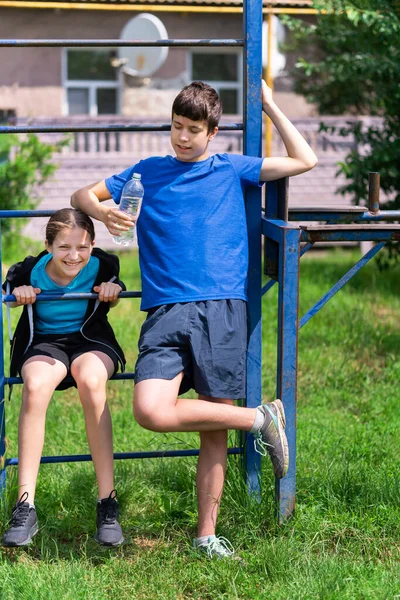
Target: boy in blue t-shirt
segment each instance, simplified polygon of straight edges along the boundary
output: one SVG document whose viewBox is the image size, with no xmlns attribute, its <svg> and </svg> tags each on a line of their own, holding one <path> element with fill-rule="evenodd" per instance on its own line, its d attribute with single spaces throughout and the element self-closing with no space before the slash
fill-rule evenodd
<svg viewBox="0 0 400 600">
<path fill-rule="evenodd" d="M 192 82 L 177 95 L 172 108 L 171 142 L 176 156 L 156 157 L 143 160 L 119 174 L 74 192 L 71 204 L 104 223 L 112 235 L 117 235 L 133 226 L 132 218 L 115 208 L 100 203 L 111 198 L 118 204 L 124 184 L 136 173 L 140 173 L 145 191 L 137 228 L 142 285 L 142 310 L 147 311 L 147 317 L 142 327 L 135 376 L 134 414 L 139 424 L 148 429 L 161 432 L 196 431 L 200 433 L 200 453 L 197 470 L 198 530 L 194 545 L 212 556 L 225 557 L 234 553 L 226 539 L 214 536 L 225 476 L 228 428 L 253 432 L 261 452 L 270 454 L 276 478 L 284 477 L 288 468 L 288 452 L 283 405 L 279 399 L 255 408 L 234 406 L 234 401 L 245 397 L 247 334 L 246 300 L 247 294 L 248 245 L 243 190 L 246 186 L 306 172 L 317 164 L 317 158 L 302 136 L 274 103 L 270 88 L 262 82 L 262 106 L 280 134 L 289 155 L 278 158 L 264 158 L 225 154 L 209 155 L 208 145 L 217 133 L 222 107 L 217 92 L 204 82 Z M 199 394 L 195 401 L 177 397 L 192 388 Z"/>
</svg>

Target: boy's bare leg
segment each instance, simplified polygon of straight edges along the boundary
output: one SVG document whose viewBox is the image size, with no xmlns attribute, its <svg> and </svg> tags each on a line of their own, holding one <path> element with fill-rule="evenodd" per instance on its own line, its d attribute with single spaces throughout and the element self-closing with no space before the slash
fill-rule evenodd
<svg viewBox="0 0 400 600">
<path fill-rule="evenodd" d="M 100 499 L 107 498 L 114 488 L 114 473 L 112 427 L 111 417 L 106 399 L 106 384 L 114 371 L 114 364 L 109 356 L 101 352 L 93 351 L 81 355 L 74 360 L 71 365 L 71 373 L 76 382 L 84 412 L 87 437 L 97 479 Z"/>
<path fill-rule="evenodd" d="M 28 500 L 32 505 L 34 501 L 36 484 L 44 442 L 46 412 L 53 393 L 58 384 L 63 380 L 67 373 L 65 365 L 59 361 L 45 356 L 36 356 L 27 360 L 23 366 L 21 374 L 24 382 L 22 394 L 22 403 L 19 417 L 18 438 L 18 455 L 19 459 L 18 474 L 18 501 L 26 491 L 28 494 Z"/>
<path fill-rule="evenodd" d="M 215 531 L 225 478 L 227 457 L 227 448 L 228 430 L 221 430 L 219 431 L 200 432 L 200 453 L 197 468 L 197 476 L 198 520 L 198 537 L 214 535 Z M 225 399 L 219 399 L 209 398 L 205 396 L 199 396 L 199 399 L 211 402 L 233 405 L 233 401 Z"/>
<path fill-rule="evenodd" d="M 256 409 L 252 408 L 239 407 L 229 404 L 201 399 L 178 399 L 179 387 L 183 376 L 182 373 L 171 380 L 157 379 L 143 380 L 135 385 L 134 404 L 134 416 L 140 425 L 150 430 L 162 432 L 197 431 L 201 432 L 234 429 L 249 431 L 253 425 L 256 415 Z"/>
</svg>

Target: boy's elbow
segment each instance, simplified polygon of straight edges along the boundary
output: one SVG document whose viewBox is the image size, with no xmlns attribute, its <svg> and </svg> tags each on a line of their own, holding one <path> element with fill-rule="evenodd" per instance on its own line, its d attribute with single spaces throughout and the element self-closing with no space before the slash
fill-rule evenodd
<svg viewBox="0 0 400 600">
<path fill-rule="evenodd" d="M 317 156 L 313 153 L 313 155 L 309 157 L 309 158 L 306 162 L 306 166 L 307 170 L 310 170 L 317 166 L 318 162 L 318 160 Z"/>
<path fill-rule="evenodd" d="M 76 195 L 77 197 L 77 192 L 75 192 L 71 195 L 70 202 L 70 203 L 73 208 L 77 208 L 78 207 L 77 200 Z"/>
</svg>

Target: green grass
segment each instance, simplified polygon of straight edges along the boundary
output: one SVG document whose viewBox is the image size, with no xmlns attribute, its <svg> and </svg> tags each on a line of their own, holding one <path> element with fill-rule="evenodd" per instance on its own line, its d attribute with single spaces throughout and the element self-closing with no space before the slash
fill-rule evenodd
<svg viewBox="0 0 400 600">
<path fill-rule="evenodd" d="M 274 484 L 269 462 L 264 460 L 261 504 L 247 495 L 238 458 L 229 458 L 227 481 L 219 522 L 219 533 L 229 538 L 245 562 L 210 561 L 193 553 L 190 546 L 196 527 L 195 458 L 116 461 L 116 480 L 121 508 L 121 521 L 127 541 L 119 550 L 105 550 L 94 543 L 96 484 L 91 462 L 41 466 L 36 501 L 41 529 L 32 546 L 27 550 L 0 549 L 0 600 L 51 599 L 180 599 L 367 600 L 400 598 L 400 525 L 399 438 L 400 322 L 399 267 L 381 274 L 372 263 L 351 280 L 301 331 L 299 348 L 297 505 L 295 518 L 279 529 L 274 520 Z M 131 407 L 133 384 L 129 381 L 109 383 L 109 403 L 113 415 L 115 451 L 197 447 L 197 436 L 186 434 L 162 435 L 143 431 L 133 421 Z M 48 412 L 45 454 L 88 453 L 83 418 L 75 390 L 55 394 Z M 301 315 L 359 258 L 355 252 L 336 251 L 323 256 L 306 256 L 302 261 Z M 267 399 L 275 395 L 275 365 L 277 290 L 273 288 L 265 297 L 263 315 L 263 391 Z M 133 370 L 142 315 L 138 312 L 138 300 L 124 300 L 113 310 L 111 320 L 128 358 L 128 370 Z M 6 402 L 7 456 L 15 456 L 20 389 L 16 386 L 11 403 Z M 122 273 L 129 289 L 138 289 L 139 281 L 136 254 L 122 255 Z M 7 469 L 7 507 L 0 510 L 0 524 L 3 529 L 16 492 L 16 469 Z"/>
</svg>

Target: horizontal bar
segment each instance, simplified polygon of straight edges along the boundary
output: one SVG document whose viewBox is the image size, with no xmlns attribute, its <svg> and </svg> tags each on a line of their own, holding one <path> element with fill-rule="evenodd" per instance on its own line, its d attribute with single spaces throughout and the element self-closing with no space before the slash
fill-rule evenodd
<svg viewBox="0 0 400 600">
<path fill-rule="evenodd" d="M 292 212 L 290 209 L 289 214 L 289 221 L 322 221 L 329 222 L 333 221 L 338 222 L 350 220 L 356 223 L 363 222 L 378 222 L 387 219 L 400 219 L 400 211 L 380 211 L 379 213 L 373 214 L 369 212 L 359 213 L 354 213 L 332 212 L 328 213 L 323 211 L 310 211 L 305 210 L 301 212 Z"/>
<path fill-rule="evenodd" d="M 301 318 L 299 325 L 299 329 L 303 327 L 338 291 L 363 267 L 377 254 L 385 244 L 384 242 L 376 245 L 367 252 L 324 296 Z"/>
<path fill-rule="evenodd" d="M 381 241 L 400 240 L 400 231 L 375 231 L 372 227 L 371 229 L 362 231 L 329 231 L 318 232 L 316 231 L 302 231 L 301 237 L 301 241 L 308 242 L 320 242 L 353 241 L 357 242 L 366 241 L 374 241 L 378 242 Z"/>
<path fill-rule="evenodd" d="M 0 210 L 0 218 L 19 218 L 46 217 L 55 214 L 56 210 Z"/>
<path fill-rule="evenodd" d="M 299 229 L 298 225 L 283 220 L 275 219 L 268 219 L 262 216 L 262 235 L 263 235 L 277 242 L 281 242 L 283 239 L 283 234 L 285 229 Z"/>
<path fill-rule="evenodd" d="M 187 456 L 199 456 L 199 449 L 188 449 L 186 450 L 176 450 L 154 451 L 114 453 L 114 460 L 153 458 L 163 458 Z M 48 456 L 42 457 L 40 462 L 43 464 L 50 463 L 86 462 L 92 460 L 90 453 L 85 455 L 75 455 L 53 456 Z M 228 448 L 228 454 L 233 455 L 243 454 L 243 449 L 238 447 L 233 448 Z M 10 458 L 5 460 L 5 466 L 11 466 L 18 465 L 18 458 Z"/>
<path fill-rule="evenodd" d="M 89 292 L 83 293 L 73 292 L 65 293 L 56 293 L 58 292 L 51 293 L 46 293 L 37 294 L 36 301 L 50 301 L 84 299 L 97 299 L 99 294 Z M 140 298 L 142 294 L 140 291 L 124 291 L 119 294 L 118 298 Z M 7 295 L 2 295 L 2 302 L 16 302 L 16 297 L 12 294 Z"/>
<path fill-rule="evenodd" d="M 63 133 L 86 132 L 145 132 L 170 131 L 172 125 L 168 124 L 157 125 L 155 124 L 142 124 L 130 125 L 117 124 L 113 125 L 70 125 L 48 126 L 0 126 L 0 134 L 36 133 Z M 243 131 L 243 124 L 239 123 L 240 124 L 220 125 L 218 128 L 219 131 Z"/>
<path fill-rule="evenodd" d="M 112 39 L 95 40 L 81 39 L 2 39 L 0 42 L 0 47 L 168 47 L 205 46 L 220 47 L 231 46 L 244 46 L 244 41 L 241 39 L 171 39 L 149 40 L 134 40 Z"/>
<path fill-rule="evenodd" d="M 135 373 L 133 372 L 126 372 L 122 373 L 117 373 L 112 376 L 109 380 L 130 380 L 134 379 Z M 23 384 L 22 378 L 18 377 L 8 377 L 10 378 L 4 377 L 4 385 L 14 385 Z M 66 377 L 64 381 L 69 383 L 74 381 L 72 377 Z"/>
</svg>

